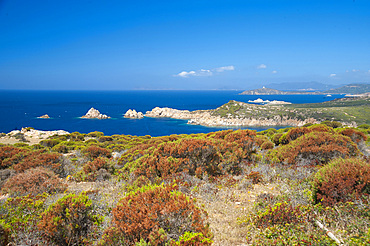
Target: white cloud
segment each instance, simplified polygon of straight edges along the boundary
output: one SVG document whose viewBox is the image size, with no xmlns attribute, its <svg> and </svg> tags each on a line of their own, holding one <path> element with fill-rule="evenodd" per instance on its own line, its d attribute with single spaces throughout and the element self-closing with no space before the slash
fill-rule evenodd
<svg viewBox="0 0 370 246">
<path fill-rule="evenodd" d="M 275 70 L 271 72 L 274 74 L 276 74 L 278 72 Z"/>
<path fill-rule="evenodd" d="M 186 78 L 193 76 L 197 77 L 204 76 L 213 76 L 214 74 L 214 72 L 220 73 L 226 71 L 231 71 L 235 70 L 235 67 L 233 66 L 223 66 L 225 67 L 220 67 L 212 69 L 202 69 L 194 71 L 188 71 L 190 72 L 184 71 L 183 71 L 173 76 L 177 77 L 181 77 Z"/>
<path fill-rule="evenodd" d="M 352 72 L 359 72 L 361 70 L 352 69 Z"/>
<path fill-rule="evenodd" d="M 235 70 L 235 67 L 233 66 L 226 66 L 222 67 L 216 68 L 214 70 L 217 72 L 231 71 Z"/>
<path fill-rule="evenodd" d="M 261 65 L 257 66 L 257 69 L 265 69 L 268 67 L 264 64 L 259 64 Z"/>
<path fill-rule="evenodd" d="M 333 73 L 334 74 L 330 74 L 330 77 L 335 77 L 337 75 Z"/>
</svg>

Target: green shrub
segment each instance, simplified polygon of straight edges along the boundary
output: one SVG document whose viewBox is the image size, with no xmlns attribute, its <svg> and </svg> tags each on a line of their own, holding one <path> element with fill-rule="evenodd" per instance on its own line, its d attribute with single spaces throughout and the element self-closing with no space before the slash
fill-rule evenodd
<svg viewBox="0 0 370 246">
<path fill-rule="evenodd" d="M 324 121 L 320 123 L 323 124 L 333 128 L 338 128 L 342 127 L 342 124 L 340 122 L 334 121 L 330 121 L 326 120 L 328 121 Z"/>
<path fill-rule="evenodd" d="M 339 134 L 322 131 L 324 132 L 311 132 L 300 137 L 286 145 L 281 146 L 275 149 L 269 151 L 266 157 L 271 162 L 280 162 L 288 164 L 324 164 L 335 158 L 342 157 L 350 157 L 358 155 L 360 153 L 355 143 L 353 143 L 349 137 Z"/>
<path fill-rule="evenodd" d="M 353 158 L 348 159 L 337 159 L 332 161 L 327 165 L 321 168 L 314 177 L 313 182 L 313 196 L 315 203 L 321 202 L 324 206 L 330 206 L 340 202 L 354 201 L 370 194 L 370 163 L 364 160 Z"/>
<path fill-rule="evenodd" d="M 43 232 L 42 236 L 47 240 L 58 245 L 64 246 L 71 245 L 91 245 L 91 240 L 96 239 L 94 232 L 103 220 L 98 216 L 94 214 L 94 207 L 91 200 L 83 192 L 80 195 L 70 194 L 60 199 L 48 207 L 46 211 L 42 213 L 41 218 L 37 226 L 39 230 Z"/>
<path fill-rule="evenodd" d="M 104 133 L 103 132 L 95 131 L 93 132 L 91 132 L 87 134 L 88 137 L 92 137 L 97 138 L 104 136 Z"/>
<path fill-rule="evenodd" d="M 39 219 L 40 214 L 43 212 L 44 208 L 45 201 L 48 196 L 49 195 L 43 194 L 42 195 L 32 196 L 26 195 L 28 196 L 9 198 L 5 201 L 0 201 L 0 224 L 10 233 L 13 238 L 22 237 L 26 235 L 29 237 L 33 235 L 38 235 L 37 227 L 37 223 Z"/>
<path fill-rule="evenodd" d="M 52 148 L 61 142 L 59 139 L 47 139 L 40 141 L 40 144 L 45 147 L 50 148 Z"/>
</svg>

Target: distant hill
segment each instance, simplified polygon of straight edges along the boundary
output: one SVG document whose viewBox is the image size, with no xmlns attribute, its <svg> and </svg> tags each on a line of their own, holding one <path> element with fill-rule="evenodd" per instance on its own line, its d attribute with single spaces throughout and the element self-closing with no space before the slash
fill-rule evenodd
<svg viewBox="0 0 370 246">
<path fill-rule="evenodd" d="M 263 87 L 263 88 L 252 90 L 248 90 L 241 93 L 239 94 L 242 95 L 282 95 L 299 94 L 322 94 L 319 92 L 311 92 L 293 91 L 283 91 L 270 88 Z"/>
<path fill-rule="evenodd" d="M 241 93 L 239 94 L 242 95 L 275 95 L 286 94 L 286 92 L 274 89 L 268 88 L 263 87 L 263 88 L 252 90 L 248 90 Z"/>
<path fill-rule="evenodd" d="M 340 85 L 338 86 L 325 84 L 318 82 L 287 82 L 283 83 L 274 83 L 266 85 L 266 87 L 279 90 L 288 91 L 322 91 L 340 87 Z"/>
<path fill-rule="evenodd" d="M 325 91 L 324 93 L 333 94 L 361 94 L 365 93 L 370 92 L 370 84 L 351 84 L 343 86 L 342 87 Z"/>
</svg>

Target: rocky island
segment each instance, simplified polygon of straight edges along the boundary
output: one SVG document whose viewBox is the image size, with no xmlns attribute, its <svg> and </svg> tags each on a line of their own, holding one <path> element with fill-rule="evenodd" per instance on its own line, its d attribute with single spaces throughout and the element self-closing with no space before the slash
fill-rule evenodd
<svg viewBox="0 0 370 246">
<path fill-rule="evenodd" d="M 43 119 L 50 119 L 50 116 L 47 114 L 45 114 L 36 118 Z"/>
<path fill-rule="evenodd" d="M 134 108 L 134 110 L 129 109 L 124 115 L 125 118 L 138 119 L 140 119 L 144 117 L 143 113 L 141 112 L 137 112 Z"/>
<path fill-rule="evenodd" d="M 93 107 L 83 116 L 81 116 L 81 118 L 88 119 L 107 119 L 112 118 L 104 114 L 102 114 L 96 109 L 94 109 Z"/>
</svg>

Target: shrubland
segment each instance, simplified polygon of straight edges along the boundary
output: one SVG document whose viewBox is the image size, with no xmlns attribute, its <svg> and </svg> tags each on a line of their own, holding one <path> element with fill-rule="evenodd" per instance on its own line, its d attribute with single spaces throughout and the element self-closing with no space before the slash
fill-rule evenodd
<svg viewBox="0 0 370 246">
<path fill-rule="evenodd" d="M 11 243 L 15 245 L 241 245 L 364 245 L 370 244 L 369 194 L 370 190 L 369 135 L 370 125 L 361 125 L 357 128 L 346 128 L 336 122 L 327 121 L 320 124 L 258 132 L 247 130 L 227 130 L 204 134 L 174 135 L 160 137 L 121 135 L 106 136 L 100 132 L 85 134 L 75 132 L 65 136 L 53 136 L 37 145 L 0 145 L 0 245 Z"/>
</svg>

